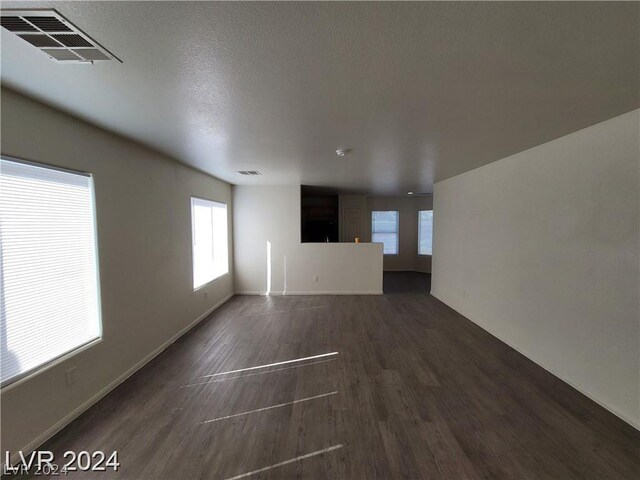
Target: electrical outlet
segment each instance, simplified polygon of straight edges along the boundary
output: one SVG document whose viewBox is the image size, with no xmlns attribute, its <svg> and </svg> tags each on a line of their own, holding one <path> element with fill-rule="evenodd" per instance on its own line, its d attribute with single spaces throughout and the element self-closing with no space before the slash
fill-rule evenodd
<svg viewBox="0 0 640 480">
<path fill-rule="evenodd" d="M 315 283 L 319 282 L 319 275 L 318 277 L 317 275 L 313 277 L 313 282 Z"/>
<path fill-rule="evenodd" d="M 77 371 L 76 367 L 72 367 L 66 371 L 66 383 L 68 387 L 71 386 L 76 383 L 77 377 Z"/>
</svg>

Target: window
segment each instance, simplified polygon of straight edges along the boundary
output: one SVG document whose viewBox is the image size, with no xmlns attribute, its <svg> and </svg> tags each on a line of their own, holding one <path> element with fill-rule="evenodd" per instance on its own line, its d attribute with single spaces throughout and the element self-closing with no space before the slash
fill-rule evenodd
<svg viewBox="0 0 640 480">
<path fill-rule="evenodd" d="M 433 217 L 433 210 L 424 210 L 419 212 L 419 229 L 418 227 L 419 235 L 418 244 L 419 246 L 418 251 L 419 255 L 432 255 L 432 239 Z"/>
<path fill-rule="evenodd" d="M 398 253 L 398 218 L 399 216 L 397 211 L 372 211 L 372 242 L 379 242 L 383 243 L 383 254 L 392 254 L 394 255 Z"/>
<path fill-rule="evenodd" d="M 26 375 L 62 356 L 101 337 L 95 219 L 92 177 L 88 175 L 2 158 L 0 162 L 0 299 L 1 384 L 5 385 Z"/>
<path fill-rule="evenodd" d="M 193 285 L 195 290 L 228 272 L 228 246 L 227 223 L 227 204 L 220 203 L 198 198 L 192 197 L 191 202 L 192 228 L 193 266 Z"/>
</svg>

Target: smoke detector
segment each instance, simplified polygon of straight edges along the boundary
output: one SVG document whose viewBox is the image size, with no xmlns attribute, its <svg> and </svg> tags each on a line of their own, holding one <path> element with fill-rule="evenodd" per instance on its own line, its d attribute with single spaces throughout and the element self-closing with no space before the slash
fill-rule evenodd
<svg viewBox="0 0 640 480">
<path fill-rule="evenodd" d="M 27 10 L 1 9 L 0 14 L 0 25 L 45 54 L 51 59 L 59 63 L 81 63 L 92 64 L 96 61 L 116 60 L 122 63 L 122 61 L 64 17 L 54 9 L 38 10 Z"/>
</svg>

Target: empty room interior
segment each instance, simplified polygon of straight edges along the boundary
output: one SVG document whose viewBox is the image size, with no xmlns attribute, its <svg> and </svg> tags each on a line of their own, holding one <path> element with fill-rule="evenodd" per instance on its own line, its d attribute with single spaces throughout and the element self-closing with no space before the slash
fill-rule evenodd
<svg viewBox="0 0 640 480">
<path fill-rule="evenodd" d="M 341 2 L 1 1 L 0 260 L 0 445 L 2 478 L 155 479 L 640 479 L 640 2 Z"/>
</svg>

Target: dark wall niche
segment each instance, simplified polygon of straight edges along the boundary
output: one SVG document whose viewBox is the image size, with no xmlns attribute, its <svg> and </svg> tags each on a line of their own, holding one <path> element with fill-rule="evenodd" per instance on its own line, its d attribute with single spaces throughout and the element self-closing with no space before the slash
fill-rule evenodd
<svg viewBox="0 0 640 480">
<path fill-rule="evenodd" d="M 303 243 L 332 242 L 339 242 L 339 202 L 337 193 L 325 188 L 308 186 L 301 186 L 301 240 Z"/>
</svg>

